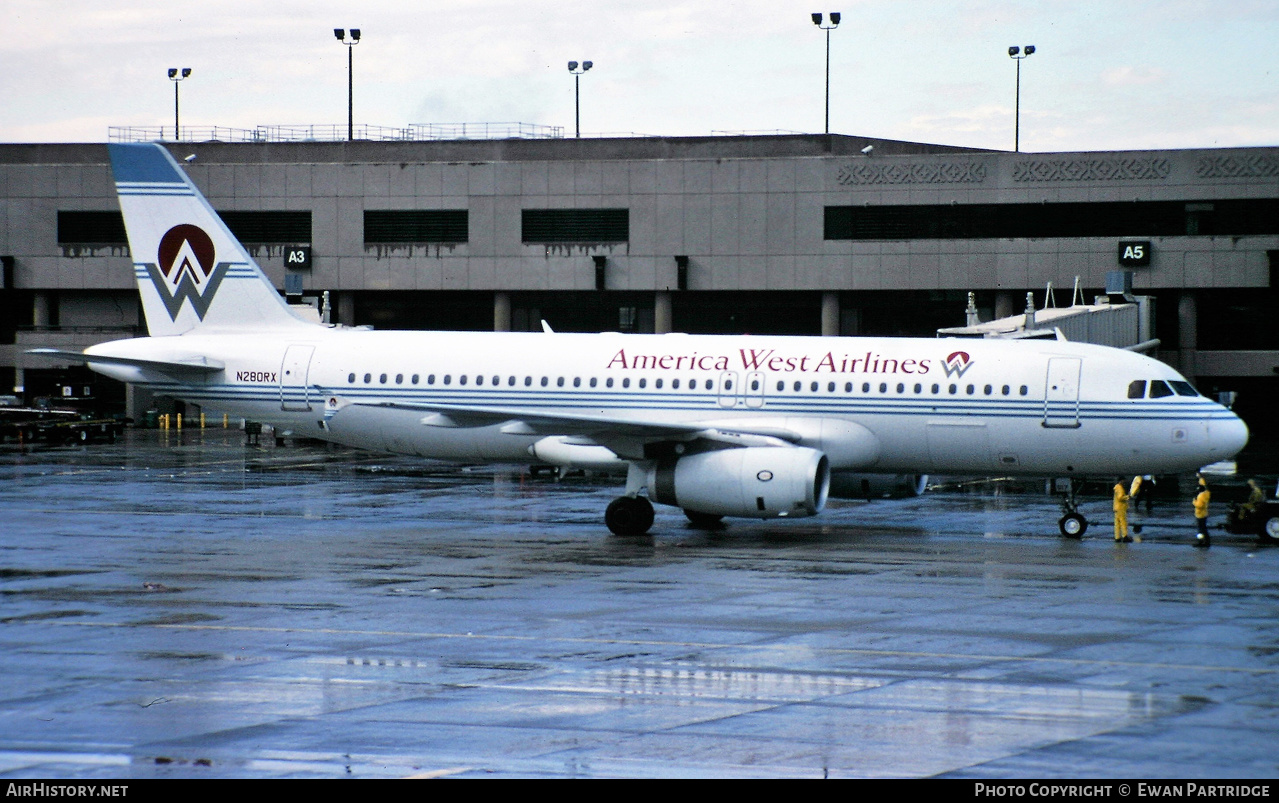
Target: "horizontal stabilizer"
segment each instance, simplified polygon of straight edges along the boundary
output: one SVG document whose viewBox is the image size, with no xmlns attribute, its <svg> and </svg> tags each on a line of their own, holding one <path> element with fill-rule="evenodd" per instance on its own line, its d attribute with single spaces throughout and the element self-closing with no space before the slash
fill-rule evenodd
<svg viewBox="0 0 1279 803">
<path fill-rule="evenodd" d="M 208 374 L 224 370 L 225 364 L 207 357 L 195 355 L 164 360 L 157 360 L 89 354 L 48 348 L 28 350 L 28 354 L 86 364 L 91 363 L 129 366 L 171 374 Z"/>
</svg>

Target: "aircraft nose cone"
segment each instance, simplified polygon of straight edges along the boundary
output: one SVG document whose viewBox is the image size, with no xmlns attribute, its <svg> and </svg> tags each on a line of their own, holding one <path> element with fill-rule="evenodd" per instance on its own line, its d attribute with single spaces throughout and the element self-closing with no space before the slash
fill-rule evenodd
<svg viewBox="0 0 1279 803">
<path fill-rule="evenodd" d="M 1229 419 L 1221 420 L 1214 420 L 1210 425 L 1210 442 L 1213 452 L 1220 459 L 1228 459 L 1235 456 L 1247 444 L 1249 437 L 1248 427 L 1241 419 L 1232 414 Z"/>
</svg>

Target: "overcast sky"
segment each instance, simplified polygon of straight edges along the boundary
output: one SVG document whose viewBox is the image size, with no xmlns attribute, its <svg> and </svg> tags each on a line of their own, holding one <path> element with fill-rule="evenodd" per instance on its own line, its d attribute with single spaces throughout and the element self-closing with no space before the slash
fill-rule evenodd
<svg viewBox="0 0 1279 803">
<path fill-rule="evenodd" d="M 822 132 L 824 125 L 825 36 L 810 20 L 811 11 L 840 11 L 844 18 L 831 37 L 831 129 L 834 133 L 1012 150 L 1016 69 L 1007 47 L 1034 44 L 1038 52 L 1021 63 L 1021 150 L 1052 151 L 1279 145 L 1279 4 L 1271 0 L 1094 1 L 822 0 L 825 5 L 787 0 L 436 0 L 432 2 L 292 0 L 0 0 L 5 30 L 0 62 L 0 142 L 103 142 L 110 126 L 173 126 L 173 91 L 166 68 L 193 68 L 181 89 L 182 125 L 251 129 L 262 124 L 346 124 L 348 50 L 334 39 L 333 28 L 361 28 L 363 41 L 354 49 L 355 122 L 394 127 L 415 123 L 520 122 L 562 127 L 573 136 L 574 86 L 565 62 L 592 59 L 595 67 L 580 80 L 583 134 L 705 135 L 714 132 Z"/>
</svg>

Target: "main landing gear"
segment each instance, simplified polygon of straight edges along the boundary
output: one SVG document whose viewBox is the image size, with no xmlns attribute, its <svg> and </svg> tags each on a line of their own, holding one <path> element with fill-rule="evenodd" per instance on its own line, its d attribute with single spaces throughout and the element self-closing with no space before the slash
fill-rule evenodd
<svg viewBox="0 0 1279 803">
<path fill-rule="evenodd" d="M 648 532 L 654 521 L 654 510 L 650 501 L 644 496 L 623 496 L 614 500 L 606 509 L 605 522 L 610 531 L 616 535 L 627 537 L 641 536 Z"/>
<path fill-rule="evenodd" d="M 1073 539 L 1081 539 L 1088 527 L 1088 520 L 1078 512 L 1078 505 L 1073 480 L 1065 480 L 1066 488 L 1063 493 L 1061 506 L 1063 515 L 1058 522 L 1060 532 L 1065 537 Z"/>
</svg>

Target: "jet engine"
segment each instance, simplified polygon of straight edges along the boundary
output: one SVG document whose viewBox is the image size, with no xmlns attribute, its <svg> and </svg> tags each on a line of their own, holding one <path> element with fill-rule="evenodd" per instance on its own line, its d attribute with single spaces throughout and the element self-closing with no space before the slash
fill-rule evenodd
<svg viewBox="0 0 1279 803">
<path fill-rule="evenodd" d="M 807 447 L 784 447 L 729 448 L 661 460 L 648 473 L 648 490 L 654 501 L 705 514 L 752 518 L 803 517 L 815 515 L 823 509 L 828 495 L 830 480 L 829 460 L 822 452 Z"/>
</svg>

